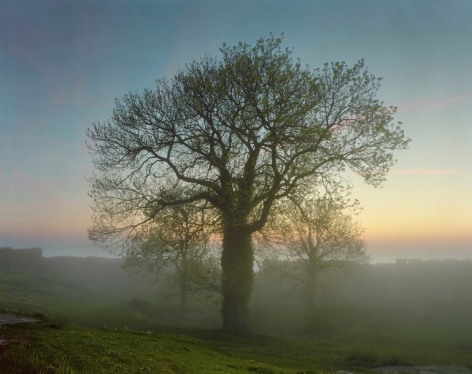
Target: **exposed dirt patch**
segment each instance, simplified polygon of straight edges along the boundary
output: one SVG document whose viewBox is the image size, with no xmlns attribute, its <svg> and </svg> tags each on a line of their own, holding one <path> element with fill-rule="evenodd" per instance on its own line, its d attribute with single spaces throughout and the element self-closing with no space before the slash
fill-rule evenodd
<svg viewBox="0 0 472 374">
<path fill-rule="evenodd" d="M 29 322 L 38 322 L 38 320 L 30 317 L 26 317 L 10 314 L 0 314 L 0 325 L 11 324 Z"/>
<path fill-rule="evenodd" d="M 0 314 L 0 325 L 14 324 L 19 323 L 29 323 L 40 322 L 38 321 L 40 320 L 29 317 L 20 316 L 12 314 Z M 1 336 L 0 338 L 0 347 L 3 347 L 7 345 L 10 341 L 6 339 L 1 339 Z"/>
</svg>

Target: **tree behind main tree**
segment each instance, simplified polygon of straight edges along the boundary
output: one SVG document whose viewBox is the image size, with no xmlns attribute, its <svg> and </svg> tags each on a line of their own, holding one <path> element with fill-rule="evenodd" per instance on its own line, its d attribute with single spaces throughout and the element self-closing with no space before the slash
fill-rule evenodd
<svg viewBox="0 0 472 374">
<path fill-rule="evenodd" d="M 327 64 L 314 72 L 291 58 L 291 50 L 281 48 L 281 38 L 271 37 L 259 40 L 254 47 L 241 43 L 233 47 L 222 45 L 220 58 L 206 56 L 189 64 L 172 78 L 157 81 L 155 88 L 140 93 L 129 93 L 117 101 L 111 121 L 94 124 L 88 131 L 89 145 L 97 172 L 90 180 L 90 194 L 93 200 L 94 221 L 88 236 L 98 245 L 113 245 L 119 241 L 123 244 L 166 207 L 204 201 L 213 206 L 220 216 L 223 243 L 222 264 L 223 327 L 230 330 L 241 330 L 247 327 L 248 307 L 253 281 L 253 259 L 252 234 L 264 227 L 275 201 L 286 198 L 298 186 L 314 184 L 330 175 L 340 173 L 348 168 L 363 177 L 366 182 L 375 185 L 380 183 L 394 162 L 392 151 L 406 147 L 408 142 L 399 125 L 393 123 L 394 108 L 386 106 L 375 98 L 381 80 L 367 72 L 362 60 L 349 68 L 344 62 Z M 176 197 L 173 192 L 177 187 L 189 191 L 185 198 Z"/>
<path fill-rule="evenodd" d="M 308 325 L 309 328 L 315 315 L 316 292 L 320 275 L 327 270 L 349 272 L 358 266 L 369 262 L 370 258 L 366 251 L 366 244 L 362 237 L 364 232 L 354 218 L 359 211 L 359 206 L 357 200 L 352 201 L 347 193 L 333 184 L 329 195 L 322 192 L 295 193 L 289 198 L 276 204 L 274 213 L 263 230 L 265 252 L 269 255 L 264 259 L 262 268 L 266 273 L 289 280 L 302 287 Z"/>
<path fill-rule="evenodd" d="M 202 270 L 207 272 L 211 270 L 204 265 L 213 258 L 209 254 L 208 244 L 214 224 L 211 215 L 205 213 L 205 206 L 192 204 L 171 206 L 161 210 L 154 220 L 146 226 L 146 230 L 140 230 L 140 234 L 136 233 L 127 246 L 117 253 L 125 258 L 125 266 L 130 269 L 144 269 L 158 274 L 172 272 L 171 279 L 177 282 L 180 295 L 180 320 L 184 321 L 187 310 L 187 294 L 201 285 L 195 284 Z M 174 195 L 184 199 L 185 192 L 174 190 Z"/>
</svg>

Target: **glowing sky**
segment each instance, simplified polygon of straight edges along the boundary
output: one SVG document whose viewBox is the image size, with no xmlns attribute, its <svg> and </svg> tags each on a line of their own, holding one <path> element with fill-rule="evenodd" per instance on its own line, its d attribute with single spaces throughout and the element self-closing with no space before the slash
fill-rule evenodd
<svg viewBox="0 0 472 374">
<path fill-rule="evenodd" d="M 92 173 L 90 158 L 85 147 L 85 130 L 93 122 L 110 118 L 114 100 L 127 92 L 152 86 L 156 77 L 170 76 L 186 63 L 207 53 L 216 54 L 222 43 L 233 44 L 241 40 L 252 44 L 260 37 L 285 32 L 285 42 L 303 62 L 315 68 L 325 62 L 344 60 L 351 64 L 363 57 L 371 72 L 384 78 L 380 98 L 390 105 L 398 106 L 397 120 L 404 122 L 405 133 L 413 140 L 409 150 L 397 153 L 398 161 L 381 190 L 366 186 L 355 179 L 354 195 L 359 198 L 364 209 L 359 219 L 365 228 L 370 253 L 378 260 L 400 257 L 472 257 L 472 0 L 351 1 L 327 0 L 203 0 L 199 1 L 159 0 L 28 1 L 2 0 L 0 17 L 0 246 L 26 247 L 41 246 L 47 255 L 105 255 L 88 242 L 86 235 L 91 213 L 85 178 Z"/>
</svg>

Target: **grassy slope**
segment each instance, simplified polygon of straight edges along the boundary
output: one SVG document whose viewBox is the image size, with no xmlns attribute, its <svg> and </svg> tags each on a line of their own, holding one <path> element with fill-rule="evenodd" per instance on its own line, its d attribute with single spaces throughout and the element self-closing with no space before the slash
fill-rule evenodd
<svg viewBox="0 0 472 374">
<path fill-rule="evenodd" d="M 35 368 L 31 372 L 99 372 L 210 373 L 257 372 L 261 373 L 336 372 L 339 368 L 362 373 L 371 367 L 389 364 L 457 364 L 472 368 L 472 325 L 460 319 L 447 318 L 443 321 L 413 318 L 394 311 L 391 316 L 361 310 L 357 319 L 343 310 L 341 314 L 330 311 L 325 314 L 342 325 L 338 332 L 328 336 L 309 339 L 293 339 L 258 336 L 236 336 L 213 330 L 166 327 L 153 319 L 132 311 L 117 297 L 92 296 L 75 284 L 60 283 L 51 279 L 29 275 L 0 273 L 0 309 L 12 309 L 24 312 L 39 312 L 53 317 L 53 321 L 31 326 L 21 325 L 0 327 L 0 336 L 14 341 L 0 353 L 0 372 L 24 372 L 25 368 Z M 109 328 L 93 329 L 66 324 L 58 316 L 62 315 L 74 323 L 84 326 Z M 130 329 L 143 331 L 152 329 L 153 333 L 137 333 L 126 331 Z"/>
<path fill-rule="evenodd" d="M 86 328 L 57 321 L 44 321 L 39 323 L 0 326 L 0 337 L 12 341 L 9 345 L 0 349 L 0 372 L 11 373 L 33 372 L 38 373 L 106 373 L 110 372 L 125 373 L 313 373 L 335 373 L 341 369 L 357 373 L 367 373 L 370 367 L 394 364 L 454 364 L 470 366 L 471 358 L 470 346 L 460 346 L 460 341 L 455 345 L 448 340 L 446 345 L 432 344 L 426 335 L 423 345 L 418 349 L 418 343 L 403 340 L 403 349 L 399 349 L 399 345 L 380 342 L 376 345 L 372 343 L 310 340 L 293 340 L 257 335 L 233 335 L 221 331 L 185 329 L 163 332 L 136 332 L 123 329 L 114 330 Z"/>
<path fill-rule="evenodd" d="M 36 324 L 23 324 L 0 327 L 0 335 L 12 341 L 0 354 L 0 372 L 16 373 L 29 372 L 60 373 L 105 373 L 109 372 L 128 373 L 289 373 L 333 373 L 341 366 L 335 356 L 313 350 L 306 346 L 278 339 L 258 336 L 236 336 L 216 331 L 192 331 L 193 336 L 180 334 L 159 334 L 84 328 L 70 325 L 61 326 L 47 321 Z"/>
</svg>

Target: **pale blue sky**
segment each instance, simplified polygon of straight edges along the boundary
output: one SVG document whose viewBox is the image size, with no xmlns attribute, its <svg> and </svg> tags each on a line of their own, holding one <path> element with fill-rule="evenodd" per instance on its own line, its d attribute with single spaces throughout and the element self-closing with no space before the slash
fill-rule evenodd
<svg viewBox="0 0 472 374">
<path fill-rule="evenodd" d="M 409 150 L 398 153 L 398 163 L 382 189 L 375 190 L 356 182 L 355 195 L 360 198 L 364 211 L 359 218 L 365 228 L 370 252 L 379 259 L 406 256 L 472 257 L 472 156 L 472 0 L 394 0 L 386 1 L 248 0 L 154 1 L 134 0 L 56 1 L 3 0 L 0 23 L 0 244 L 16 247 L 42 246 L 46 254 L 103 255 L 92 247 L 85 236 L 91 214 L 85 178 L 92 173 L 90 158 L 85 147 L 85 131 L 92 122 L 110 118 L 114 99 L 131 90 L 141 90 L 152 85 L 157 77 L 170 76 L 187 63 L 208 53 L 215 55 L 222 43 L 254 42 L 260 37 L 284 32 L 285 42 L 304 63 L 316 68 L 325 62 L 344 60 L 351 64 L 363 57 L 371 72 L 385 78 L 379 95 L 387 104 L 399 106 L 397 119 L 404 122 L 405 131 L 413 141 Z"/>
</svg>

